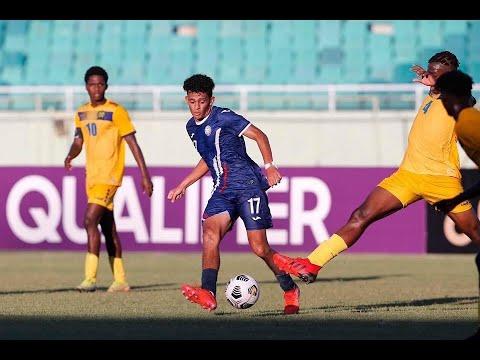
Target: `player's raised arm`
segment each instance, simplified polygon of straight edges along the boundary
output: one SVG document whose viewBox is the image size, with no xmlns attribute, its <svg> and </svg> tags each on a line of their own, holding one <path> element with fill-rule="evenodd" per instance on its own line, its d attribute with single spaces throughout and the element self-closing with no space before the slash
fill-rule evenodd
<svg viewBox="0 0 480 360">
<path fill-rule="evenodd" d="M 153 184 L 147 167 L 145 161 L 141 148 L 138 144 L 134 132 L 123 137 L 127 143 L 134 157 L 141 172 L 142 178 L 142 185 L 144 192 L 150 197 L 153 192 Z"/>
<path fill-rule="evenodd" d="M 82 149 L 83 145 L 83 136 L 80 128 L 77 127 L 75 130 L 74 138 L 69 151 L 64 161 L 64 165 L 65 169 L 70 171 L 72 167 L 71 162 L 71 161 L 79 155 Z"/>
<path fill-rule="evenodd" d="M 410 70 L 416 74 L 416 78 L 415 78 L 411 81 L 415 82 L 420 83 L 427 86 L 434 86 L 435 84 L 435 78 L 429 72 L 419 65 L 413 65 Z"/>
<path fill-rule="evenodd" d="M 245 136 L 251 139 L 256 141 L 263 158 L 266 175 L 268 180 L 269 186 L 273 186 L 277 184 L 281 181 L 282 177 L 279 171 L 273 162 L 273 157 L 271 147 L 267 135 L 258 128 L 251 124 L 243 134 Z"/>
<path fill-rule="evenodd" d="M 182 182 L 173 189 L 169 191 L 167 197 L 172 203 L 177 200 L 183 197 L 187 188 L 198 180 L 205 175 L 209 171 L 208 167 L 206 163 L 202 158 L 194 168 L 182 181 Z"/>
</svg>

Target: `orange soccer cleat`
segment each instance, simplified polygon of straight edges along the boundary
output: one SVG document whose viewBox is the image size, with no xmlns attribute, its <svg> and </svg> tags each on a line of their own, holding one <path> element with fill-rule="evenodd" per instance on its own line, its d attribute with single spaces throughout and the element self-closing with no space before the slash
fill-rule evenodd
<svg viewBox="0 0 480 360">
<path fill-rule="evenodd" d="M 298 277 L 303 281 L 307 283 L 310 283 L 314 282 L 321 267 L 317 265 L 313 264 L 306 258 L 296 258 L 294 259 L 287 256 L 276 253 L 273 256 L 273 260 L 276 266 L 281 270 Z"/>
<path fill-rule="evenodd" d="M 299 303 L 300 291 L 299 287 L 295 284 L 294 288 L 290 290 L 284 292 L 284 299 L 285 305 L 284 310 L 284 314 L 288 315 L 291 314 L 297 314 L 299 311 Z"/>
<path fill-rule="evenodd" d="M 193 303 L 197 303 L 204 309 L 209 311 L 216 310 L 217 304 L 215 297 L 211 291 L 199 287 L 195 287 L 188 285 L 184 284 L 181 288 L 182 289 L 182 293 L 186 299 Z"/>
</svg>

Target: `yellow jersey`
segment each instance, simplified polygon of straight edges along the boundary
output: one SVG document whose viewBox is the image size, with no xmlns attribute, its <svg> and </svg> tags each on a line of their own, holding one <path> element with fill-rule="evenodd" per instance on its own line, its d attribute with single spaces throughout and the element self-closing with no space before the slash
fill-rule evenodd
<svg viewBox="0 0 480 360">
<path fill-rule="evenodd" d="M 89 103 L 80 106 L 75 114 L 75 126 L 81 129 L 86 151 L 86 177 L 87 185 L 90 186 L 97 184 L 107 184 L 120 186 L 123 178 L 125 162 L 125 148 L 123 136 L 136 132 L 128 113 L 124 107 L 109 100 L 107 100 L 105 104 L 94 107 Z"/>
<path fill-rule="evenodd" d="M 465 108 L 460 113 L 457 121 L 455 125 L 455 129 L 458 139 L 466 153 L 475 164 L 480 167 L 480 111 L 474 108 Z"/>
<path fill-rule="evenodd" d="M 408 146 L 401 164 L 400 168 L 414 173 L 421 174 L 449 176 L 461 179 L 459 157 L 456 143 L 455 124 L 454 118 L 448 115 L 440 99 L 436 96 L 428 95 L 422 103 L 413 123 L 409 135 L 408 142 Z"/>
</svg>

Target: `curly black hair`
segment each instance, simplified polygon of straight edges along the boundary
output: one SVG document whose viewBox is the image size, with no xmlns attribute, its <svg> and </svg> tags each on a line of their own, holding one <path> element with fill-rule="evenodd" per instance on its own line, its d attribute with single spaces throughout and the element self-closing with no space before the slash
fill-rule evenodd
<svg viewBox="0 0 480 360">
<path fill-rule="evenodd" d="M 85 83 L 88 83 L 88 80 L 90 76 L 98 75 L 103 77 L 106 85 L 108 82 L 108 75 L 107 73 L 102 67 L 98 66 L 91 66 L 86 72 L 84 77 Z"/>
<path fill-rule="evenodd" d="M 183 88 L 187 93 L 190 92 L 200 93 L 200 92 L 208 94 L 209 97 L 211 97 L 215 86 L 214 81 L 209 76 L 202 74 L 195 74 L 188 78 L 184 81 Z"/>
<path fill-rule="evenodd" d="M 447 66 L 452 66 L 456 69 L 458 69 L 460 63 L 459 62 L 456 56 L 452 53 L 448 51 L 441 51 L 443 52 L 439 52 L 434 55 L 429 59 L 428 63 L 437 62 L 441 63 Z"/>
<path fill-rule="evenodd" d="M 472 78 L 469 75 L 458 70 L 454 70 L 443 74 L 438 78 L 435 85 L 436 89 L 442 93 L 446 93 L 454 95 L 458 97 L 464 97 L 471 96 L 471 93 L 473 82 Z"/>
</svg>

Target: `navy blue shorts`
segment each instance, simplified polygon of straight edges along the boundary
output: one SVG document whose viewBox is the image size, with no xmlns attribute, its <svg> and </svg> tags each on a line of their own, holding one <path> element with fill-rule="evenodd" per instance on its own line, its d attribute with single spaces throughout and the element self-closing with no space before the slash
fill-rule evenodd
<svg viewBox="0 0 480 360">
<path fill-rule="evenodd" d="M 247 230 L 258 230 L 271 228 L 273 225 L 266 192 L 261 188 L 235 194 L 215 192 L 209 200 L 203 215 L 203 221 L 211 216 L 219 214 L 223 212 L 228 211 L 233 224 L 239 216 L 243 221 Z"/>
</svg>

